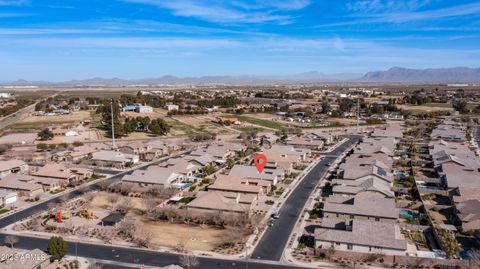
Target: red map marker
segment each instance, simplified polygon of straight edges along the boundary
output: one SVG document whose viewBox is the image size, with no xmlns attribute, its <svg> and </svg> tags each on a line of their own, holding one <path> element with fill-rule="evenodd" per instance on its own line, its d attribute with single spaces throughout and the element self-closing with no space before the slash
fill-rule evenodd
<svg viewBox="0 0 480 269">
<path fill-rule="evenodd" d="M 263 154 L 256 154 L 254 158 L 254 163 L 259 173 L 263 173 L 261 172 L 263 171 L 265 166 L 266 166 L 267 160 L 266 156 Z"/>
</svg>

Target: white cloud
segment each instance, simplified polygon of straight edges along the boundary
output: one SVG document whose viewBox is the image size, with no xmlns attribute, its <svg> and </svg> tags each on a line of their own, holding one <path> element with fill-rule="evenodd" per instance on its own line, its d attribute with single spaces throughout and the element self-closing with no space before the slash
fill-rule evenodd
<svg viewBox="0 0 480 269">
<path fill-rule="evenodd" d="M 477 17 L 480 13 L 480 3 L 470 3 L 472 4 L 467 4 L 450 7 L 419 11 L 397 11 L 394 9 L 389 9 L 385 12 L 365 12 L 369 9 L 364 9 L 364 12 L 360 13 L 354 13 L 347 16 L 348 20 L 333 23 L 317 25 L 312 28 L 321 28 L 339 26 L 357 25 L 364 24 L 389 23 L 405 23 L 409 22 L 445 19 L 471 15 Z"/>
<path fill-rule="evenodd" d="M 173 1 L 151 0 L 124 0 L 129 2 L 147 4 L 170 10 L 174 16 L 192 17 L 207 21 L 219 23 L 239 24 L 244 23 L 270 23 L 287 24 L 292 22 L 291 16 L 279 14 L 279 11 L 296 10 L 306 7 L 310 2 L 306 0 L 275 1 L 271 0 L 267 1 L 260 1 L 252 3 L 243 3 L 238 1 L 234 1 L 230 3 L 228 1 L 200 0 L 179 0 Z"/>
<path fill-rule="evenodd" d="M 26 0 L 0 0 L 0 6 L 19 6 L 27 4 L 29 2 Z"/>
<path fill-rule="evenodd" d="M 346 4 L 347 11 L 363 13 L 388 12 L 397 12 L 414 11 L 419 9 L 427 5 L 433 1 L 431 0 L 404 0 L 400 1 L 396 0 L 357 0 L 359 1 L 350 2 Z"/>
</svg>

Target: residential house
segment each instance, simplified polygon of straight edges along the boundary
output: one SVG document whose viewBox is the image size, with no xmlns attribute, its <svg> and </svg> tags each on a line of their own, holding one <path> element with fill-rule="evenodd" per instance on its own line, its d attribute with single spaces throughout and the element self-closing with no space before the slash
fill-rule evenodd
<svg viewBox="0 0 480 269">
<path fill-rule="evenodd" d="M 3 207 L 13 204 L 17 201 L 17 193 L 13 191 L 2 189 L 0 189 L 0 206 Z"/>
<path fill-rule="evenodd" d="M 398 224 L 390 222 L 382 222 L 356 219 L 350 220 L 331 218 L 324 218 L 320 224 L 320 228 L 316 228 L 314 232 L 315 244 L 316 249 L 329 249 L 369 253 L 374 253 L 390 255 L 405 255 L 407 245 L 398 225 Z"/>
<path fill-rule="evenodd" d="M 197 197 L 185 206 L 186 209 L 201 213 L 214 213 L 218 212 L 225 213 L 247 215 L 251 215 L 252 207 L 256 205 L 257 201 L 256 195 L 248 194 L 244 194 L 231 192 L 211 191 L 206 192 L 198 192 Z"/>
<path fill-rule="evenodd" d="M 295 147 L 290 145 L 274 145 L 269 149 L 264 151 L 264 153 L 267 157 L 271 154 L 282 154 L 294 156 L 298 156 L 302 161 L 306 160 L 307 157 L 311 155 L 311 151 L 310 149 L 298 148 Z"/>
<path fill-rule="evenodd" d="M 462 230 L 465 231 L 470 231 L 470 230 L 474 231 L 480 229 L 480 201 L 476 199 L 464 201 L 455 204 L 456 215 L 461 224 Z"/>
<path fill-rule="evenodd" d="M 243 180 L 239 177 L 235 177 L 231 176 L 221 175 L 215 181 L 212 185 L 208 186 L 208 191 L 217 191 L 232 192 L 244 194 L 252 194 L 258 197 L 264 194 L 264 188 L 260 185 L 258 185 L 255 181 L 251 183 L 247 179 Z"/>
<path fill-rule="evenodd" d="M 386 197 L 390 198 L 394 198 L 396 196 L 392 190 L 391 184 L 382 180 L 377 177 L 372 176 L 368 176 L 363 178 L 355 180 L 351 180 L 335 179 L 332 182 L 332 191 L 334 195 L 354 196 L 360 193 L 365 192 L 369 192 L 378 193 Z"/>
<path fill-rule="evenodd" d="M 399 139 L 403 137 L 403 134 L 402 129 L 400 125 L 390 125 L 385 128 L 375 128 L 373 133 L 370 135 L 373 137 L 378 137 L 395 138 Z"/>
<path fill-rule="evenodd" d="M 433 129 L 430 136 L 432 140 L 441 140 L 439 139 L 446 141 L 456 141 L 461 142 L 466 140 L 465 127 L 463 126 L 458 126 L 442 124 L 438 126 L 434 130 Z"/>
<path fill-rule="evenodd" d="M 323 139 L 314 137 L 300 136 L 292 136 L 294 137 L 290 137 L 286 140 L 286 144 L 289 145 L 299 148 L 307 148 L 313 150 L 319 150 L 323 147 L 325 143 L 324 143 Z"/>
<path fill-rule="evenodd" d="M 67 168 L 65 165 L 56 163 L 49 163 L 41 167 L 37 169 L 39 170 L 33 171 L 29 174 L 39 177 L 59 179 L 65 181 L 67 185 L 67 183 L 75 181 L 85 180 L 93 175 L 93 171 L 91 169 L 81 168 Z"/>
<path fill-rule="evenodd" d="M 11 174 L 0 180 L 0 188 L 5 190 L 14 191 L 20 196 L 29 197 L 31 198 L 41 194 L 43 191 L 41 185 L 35 183 L 36 178 L 32 176 L 28 175 L 18 174 Z"/>
<path fill-rule="evenodd" d="M 162 167 L 179 174 L 183 175 L 185 179 L 190 181 L 192 180 L 196 180 L 195 175 L 202 169 L 202 165 L 194 160 L 189 160 L 181 158 L 173 158 L 163 163 L 158 164 L 159 167 Z"/>
<path fill-rule="evenodd" d="M 20 160 L 9 160 L 7 161 L 0 161 L 0 179 L 4 177 L 13 173 L 23 173 L 27 171 L 28 171 L 28 166 L 24 161 Z"/>
<path fill-rule="evenodd" d="M 129 164 L 135 164 L 139 162 L 139 156 L 135 154 L 130 154 L 122 153 L 117 151 L 109 150 L 102 150 L 92 154 L 91 160 L 93 164 L 100 166 L 104 166 L 122 168 L 126 167 Z"/>
<path fill-rule="evenodd" d="M 141 187 L 154 186 L 170 187 L 172 183 L 182 182 L 185 178 L 184 175 L 175 172 L 170 169 L 156 166 L 152 166 L 144 170 L 136 170 L 130 175 L 126 175 L 121 178 L 122 182 L 125 182 L 137 184 Z"/>
<path fill-rule="evenodd" d="M 274 187 L 278 181 L 282 180 L 285 176 L 284 170 L 278 168 L 272 169 L 265 167 L 261 174 L 260 174 L 255 166 L 239 165 L 234 165 L 229 173 L 230 176 L 234 176 L 255 179 L 266 180 L 270 182 Z"/>
<path fill-rule="evenodd" d="M 323 205 L 322 211 L 325 218 L 333 218 L 356 219 L 366 220 L 383 221 L 396 222 L 399 215 L 399 212 L 395 205 L 395 200 L 376 193 L 364 192 L 352 197 L 334 195 L 327 198 Z"/>
<path fill-rule="evenodd" d="M 70 150 L 66 150 L 54 153 L 51 157 L 51 160 L 57 162 L 76 162 L 87 157 L 92 155 L 95 151 L 96 153 L 98 149 L 89 145 L 81 145 L 83 146 L 76 147 Z"/>
</svg>

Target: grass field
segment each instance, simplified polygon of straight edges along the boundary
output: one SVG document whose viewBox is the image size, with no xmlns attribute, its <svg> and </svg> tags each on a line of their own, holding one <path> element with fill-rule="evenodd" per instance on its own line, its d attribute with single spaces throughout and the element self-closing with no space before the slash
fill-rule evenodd
<svg viewBox="0 0 480 269">
<path fill-rule="evenodd" d="M 242 121 L 255 125 L 268 128 L 271 129 L 280 129 L 285 126 L 280 123 L 267 120 L 250 117 L 242 115 L 237 115 L 233 116 L 225 116 L 228 117 L 233 118 L 237 118 L 241 121 Z"/>
<path fill-rule="evenodd" d="M 45 128 L 52 125 L 71 124 L 75 123 L 79 123 L 84 120 L 92 120 L 91 111 L 76 111 L 68 115 L 43 116 L 30 116 L 21 121 L 17 122 L 13 124 L 9 127 L 13 131 L 17 131 L 21 132 L 26 131 L 37 131 Z"/>
<path fill-rule="evenodd" d="M 212 123 L 213 117 L 209 115 L 190 115 L 188 116 L 174 116 L 173 119 L 189 127 L 194 129 L 193 132 L 201 133 L 224 134 L 228 134 L 233 132 L 231 130 L 213 122 Z"/>
<path fill-rule="evenodd" d="M 398 105 L 399 108 L 406 110 L 412 111 L 427 112 L 446 111 L 453 111 L 451 104 L 439 103 L 426 103 L 428 104 L 418 106 L 410 105 Z"/>
<path fill-rule="evenodd" d="M 263 128 L 251 126 L 246 126 L 244 127 L 240 127 L 235 129 L 245 133 L 254 132 L 252 131 L 258 132 L 262 132 L 266 130 Z"/>
</svg>

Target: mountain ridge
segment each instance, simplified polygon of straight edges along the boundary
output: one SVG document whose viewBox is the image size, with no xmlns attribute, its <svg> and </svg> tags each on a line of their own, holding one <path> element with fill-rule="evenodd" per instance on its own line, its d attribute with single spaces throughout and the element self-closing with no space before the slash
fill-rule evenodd
<svg viewBox="0 0 480 269">
<path fill-rule="evenodd" d="M 384 71 L 372 71 L 364 74 L 356 73 L 347 73 L 327 74 L 316 71 L 311 71 L 289 75 L 258 76 L 254 75 L 232 76 L 221 76 L 179 77 L 171 75 L 165 75 L 158 77 L 139 79 L 124 79 L 116 77 L 110 78 L 96 77 L 88 79 L 79 79 L 60 82 L 38 81 L 30 81 L 22 79 L 14 81 L 0 81 L 0 85 L 7 86 L 98 86 L 158 85 L 209 85 L 207 84 L 246 85 L 277 84 L 310 83 L 332 82 L 337 83 L 345 82 L 380 83 L 453 83 L 480 83 L 480 68 L 459 67 L 443 68 L 414 69 L 401 67 L 393 67 Z"/>
</svg>

